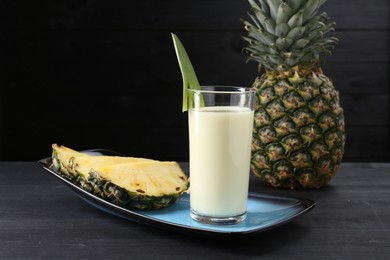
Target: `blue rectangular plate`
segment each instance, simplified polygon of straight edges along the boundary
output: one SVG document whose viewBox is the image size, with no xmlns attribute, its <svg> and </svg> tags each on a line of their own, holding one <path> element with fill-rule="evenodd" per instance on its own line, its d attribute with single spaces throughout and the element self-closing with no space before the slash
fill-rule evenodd
<svg viewBox="0 0 390 260">
<path fill-rule="evenodd" d="M 309 199 L 273 196 L 253 193 L 249 194 L 246 220 L 238 224 L 230 225 L 209 225 L 200 223 L 191 219 L 190 214 L 189 194 L 183 194 L 177 202 L 168 208 L 157 210 L 142 210 L 125 208 L 111 203 L 100 198 L 82 189 L 63 177 L 51 167 L 51 158 L 46 158 L 38 161 L 38 165 L 58 178 L 81 198 L 93 206 L 108 213 L 130 220 L 160 228 L 188 233 L 216 236 L 220 235 L 225 236 L 244 235 L 262 232 L 279 226 L 286 223 L 307 212 L 315 206 L 315 202 Z M 120 155 L 112 151 L 101 149 L 83 151 L 89 154 L 104 155 Z"/>
</svg>

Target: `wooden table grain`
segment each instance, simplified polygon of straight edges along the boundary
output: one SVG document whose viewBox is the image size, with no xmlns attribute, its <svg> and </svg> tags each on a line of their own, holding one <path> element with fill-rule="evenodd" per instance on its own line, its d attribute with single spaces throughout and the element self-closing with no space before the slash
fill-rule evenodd
<svg viewBox="0 0 390 260">
<path fill-rule="evenodd" d="M 231 239 L 199 237 L 157 229 L 110 215 L 87 204 L 57 179 L 38 167 L 35 162 L 0 162 L 0 258 L 59 259 L 80 258 L 111 259 L 115 258 L 138 259 L 291 259 L 390 259 L 390 163 L 343 163 L 338 173 L 327 186 L 319 190 L 297 191 L 275 189 L 264 185 L 252 176 L 249 191 L 268 194 L 309 198 L 316 201 L 317 205 L 313 210 L 291 222 L 278 228 L 254 235 Z M 188 163 L 181 163 L 184 169 L 188 169 Z"/>
</svg>

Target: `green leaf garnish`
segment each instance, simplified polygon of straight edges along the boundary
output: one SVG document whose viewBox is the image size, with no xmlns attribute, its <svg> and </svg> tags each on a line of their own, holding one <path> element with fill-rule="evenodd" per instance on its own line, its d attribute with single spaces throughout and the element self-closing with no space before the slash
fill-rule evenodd
<svg viewBox="0 0 390 260">
<path fill-rule="evenodd" d="M 171 33 L 176 53 L 179 64 L 181 70 L 183 81 L 183 101 L 182 110 L 183 112 L 187 111 L 189 107 L 188 100 L 189 100 L 188 95 L 188 89 L 200 90 L 200 86 L 194 70 L 190 60 L 184 47 L 179 39 L 175 34 Z M 190 98 L 191 103 L 193 98 L 194 97 Z"/>
</svg>

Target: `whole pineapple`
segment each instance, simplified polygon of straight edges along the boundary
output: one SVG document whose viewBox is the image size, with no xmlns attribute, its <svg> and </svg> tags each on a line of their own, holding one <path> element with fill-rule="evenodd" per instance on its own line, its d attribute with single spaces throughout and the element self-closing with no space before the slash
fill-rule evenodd
<svg viewBox="0 0 390 260">
<path fill-rule="evenodd" d="M 319 65 L 319 53 L 324 52 L 329 53 L 338 40 L 332 37 L 328 38 L 324 37 L 326 33 L 334 29 L 335 23 L 329 23 L 327 13 L 317 14 L 318 8 L 327 0 L 257 0 L 248 0 L 251 6 L 250 21 L 243 21 L 249 36 L 243 38 L 249 43 L 244 49 L 249 56 L 248 60 L 259 62 L 259 71 L 265 72 L 256 79 L 252 87 L 256 89 L 258 98 L 258 105 L 256 109 L 253 136 L 251 169 L 261 180 L 275 187 L 294 189 L 320 188 L 324 185 L 335 175 L 344 154 L 345 136 L 345 130 L 343 110 L 340 106 L 339 95 L 329 78 L 324 75 Z"/>
</svg>

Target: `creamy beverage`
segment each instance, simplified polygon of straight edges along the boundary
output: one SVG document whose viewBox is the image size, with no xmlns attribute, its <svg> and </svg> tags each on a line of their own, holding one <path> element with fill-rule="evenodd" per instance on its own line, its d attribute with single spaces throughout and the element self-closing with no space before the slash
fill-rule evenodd
<svg viewBox="0 0 390 260">
<path fill-rule="evenodd" d="M 211 106 L 197 109 L 189 109 L 189 116 L 190 156 L 190 197 L 191 209 L 198 214 L 214 217 L 234 216 L 246 213 L 249 180 L 250 164 L 250 160 L 253 120 L 254 112 L 250 108 L 235 106 Z"/>
</svg>

